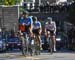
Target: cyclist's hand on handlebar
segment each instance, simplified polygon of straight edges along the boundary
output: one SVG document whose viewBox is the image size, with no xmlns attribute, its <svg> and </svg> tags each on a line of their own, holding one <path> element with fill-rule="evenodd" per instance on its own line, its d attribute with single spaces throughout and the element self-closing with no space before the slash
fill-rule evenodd
<svg viewBox="0 0 75 60">
<path fill-rule="evenodd" d="M 25 23 L 21 24 L 24 25 L 25 25 Z"/>
<path fill-rule="evenodd" d="M 41 32 L 39 32 L 39 35 L 41 35 Z"/>
<path fill-rule="evenodd" d="M 30 36 L 33 37 L 33 33 L 30 33 Z"/>
</svg>

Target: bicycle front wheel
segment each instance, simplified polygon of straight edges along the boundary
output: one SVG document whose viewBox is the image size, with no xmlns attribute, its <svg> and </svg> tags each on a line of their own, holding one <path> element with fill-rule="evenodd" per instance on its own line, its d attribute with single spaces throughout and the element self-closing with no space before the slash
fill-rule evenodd
<svg viewBox="0 0 75 60">
<path fill-rule="evenodd" d="M 49 51 L 52 55 L 53 53 L 53 42 L 51 38 L 49 38 Z"/>
</svg>

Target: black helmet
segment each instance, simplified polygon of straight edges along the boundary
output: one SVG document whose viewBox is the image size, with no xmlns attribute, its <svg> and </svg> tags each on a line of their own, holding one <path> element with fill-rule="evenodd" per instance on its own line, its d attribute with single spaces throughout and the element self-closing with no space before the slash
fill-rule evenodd
<svg viewBox="0 0 75 60">
<path fill-rule="evenodd" d="M 36 21 L 37 19 L 38 18 L 34 16 L 32 17 L 33 21 Z"/>
<path fill-rule="evenodd" d="M 23 11 L 23 14 L 29 14 L 29 12 L 27 11 Z"/>
</svg>

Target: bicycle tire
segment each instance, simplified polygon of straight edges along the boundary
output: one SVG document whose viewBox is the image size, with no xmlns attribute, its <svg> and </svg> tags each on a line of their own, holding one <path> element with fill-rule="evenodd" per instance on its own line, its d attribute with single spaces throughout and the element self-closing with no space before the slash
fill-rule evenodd
<svg viewBox="0 0 75 60">
<path fill-rule="evenodd" d="M 49 42 L 50 54 L 53 54 L 53 42 L 49 36 Z"/>
<path fill-rule="evenodd" d="M 25 42 L 24 37 L 21 37 L 22 43 L 21 41 L 22 51 L 22 55 L 25 56 L 26 56 L 26 45 L 25 47 L 26 40 Z"/>
<path fill-rule="evenodd" d="M 40 55 L 40 43 L 38 46 L 39 41 L 38 40 L 38 36 L 35 36 L 35 55 Z"/>
</svg>

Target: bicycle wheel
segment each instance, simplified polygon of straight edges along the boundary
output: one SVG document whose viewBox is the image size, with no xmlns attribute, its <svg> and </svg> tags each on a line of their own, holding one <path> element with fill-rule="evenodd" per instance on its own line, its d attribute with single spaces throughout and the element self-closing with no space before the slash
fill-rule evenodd
<svg viewBox="0 0 75 60">
<path fill-rule="evenodd" d="M 32 39 L 28 36 L 30 35 L 26 34 L 26 55 L 31 55 L 32 57 L 32 50 L 31 41 Z"/>
<path fill-rule="evenodd" d="M 40 41 L 38 36 L 37 35 L 38 46 L 37 45 L 38 49 L 38 55 L 40 55 L 40 49 L 41 51 L 40 46 Z"/>
<path fill-rule="evenodd" d="M 40 45 L 39 41 L 38 36 L 35 36 L 35 44 L 34 42 L 35 48 L 35 55 L 40 55 Z"/>
<path fill-rule="evenodd" d="M 53 42 L 51 38 L 49 36 L 49 49 L 51 54 L 53 54 Z"/>
<path fill-rule="evenodd" d="M 22 35 L 21 39 L 22 43 L 21 41 L 22 51 L 22 55 L 25 56 L 26 56 L 26 45 L 25 47 L 26 42 L 24 37 Z"/>
</svg>

